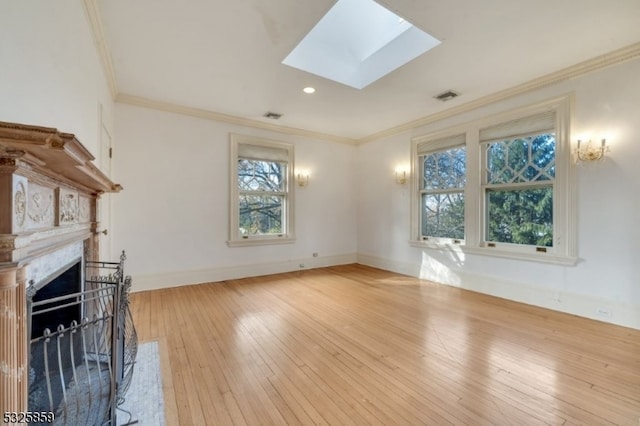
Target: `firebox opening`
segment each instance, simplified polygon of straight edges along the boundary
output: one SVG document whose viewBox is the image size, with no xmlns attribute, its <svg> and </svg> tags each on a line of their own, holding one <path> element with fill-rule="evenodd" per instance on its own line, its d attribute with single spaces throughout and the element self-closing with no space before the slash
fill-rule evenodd
<svg viewBox="0 0 640 426">
<path fill-rule="evenodd" d="M 37 338 L 42 336 L 47 327 L 53 332 L 60 325 L 67 327 L 74 321 L 81 322 L 81 304 L 77 303 L 70 304 L 73 300 L 68 297 L 58 301 L 53 301 L 44 305 L 38 310 L 33 312 L 31 327 L 31 339 Z M 33 298 L 33 302 L 37 302 L 78 294 L 82 291 L 82 274 L 81 259 L 79 259 L 67 269 L 38 290 Z M 55 307 L 60 307 L 46 312 L 38 312 Z M 72 306 L 61 307 L 67 304 Z"/>
</svg>

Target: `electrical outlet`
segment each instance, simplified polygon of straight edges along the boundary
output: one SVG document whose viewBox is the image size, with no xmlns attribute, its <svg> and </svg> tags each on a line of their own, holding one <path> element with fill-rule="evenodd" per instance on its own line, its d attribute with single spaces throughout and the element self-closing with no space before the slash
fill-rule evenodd
<svg viewBox="0 0 640 426">
<path fill-rule="evenodd" d="M 300 263 L 299 266 L 300 268 L 304 268 L 305 266 L 305 264 L 304 263 Z"/>
<path fill-rule="evenodd" d="M 318 253 L 316 252 L 315 252 L 311 255 L 314 257 L 318 257 Z"/>
<path fill-rule="evenodd" d="M 597 315 L 602 317 L 611 318 L 613 314 L 612 310 L 607 308 L 599 307 L 597 308 L 596 309 L 596 313 Z"/>
</svg>

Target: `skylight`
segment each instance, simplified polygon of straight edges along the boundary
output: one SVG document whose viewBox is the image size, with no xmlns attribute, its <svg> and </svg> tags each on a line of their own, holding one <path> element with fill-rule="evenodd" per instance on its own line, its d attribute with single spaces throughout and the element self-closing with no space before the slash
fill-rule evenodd
<svg viewBox="0 0 640 426">
<path fill-rule="evenodd" d="M 385 8 L 373 0 L 339 0 L 284 60 L 283 64 L 359 89 L 363 88 L 438 45 L 440 41 Z"/>
</svg>

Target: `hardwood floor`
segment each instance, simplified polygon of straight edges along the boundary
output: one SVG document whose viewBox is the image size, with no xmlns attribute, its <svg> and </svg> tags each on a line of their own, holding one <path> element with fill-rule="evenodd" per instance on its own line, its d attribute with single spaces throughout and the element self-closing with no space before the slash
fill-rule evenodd
<svg viewBox="0 0 640 426">
<path fill-rule="evenodd" d="M 160 339 L 163 356 L 163 372 L 167 425 L 282 424 L 469 424 L 640 425 L 640 331 L 619 327 L 428 282 L 360 265 L 352 265 L 132 294 L 132 310 L 141 341 Z"/>
</svg>

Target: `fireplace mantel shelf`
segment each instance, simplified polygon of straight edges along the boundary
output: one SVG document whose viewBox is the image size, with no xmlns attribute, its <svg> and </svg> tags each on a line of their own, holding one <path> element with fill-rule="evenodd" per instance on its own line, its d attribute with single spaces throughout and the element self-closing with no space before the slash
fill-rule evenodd
<svg viewBox="0 0 640 426">
<path fill-rule="evenodd" d="M 107 192 L 119 192 L 123 186 L 114 183 L 91 162 L 96 159 L 78 140 L 73 134 L 61 132 L 54 128 L 35 126 L 4 122 L 0 122 L 0 165 L 14 165 L 21 160 L 28 163 L 33 170 L 42 174 L 99 194 Z"/>
<path fill-rule="evenodd" d="M 61 132 L 53 128 L 12 123 L 0 122 L 0 243 L 0 270 L 18 266 L 74 241 L 84 241 L 97 231 L 98 224 L 97 203 L 101 194 L 119 192 L 123 187 L 113 182 L 93 164 L 94 157 L 78 140 L 73 134 Z"/>
</svg>

